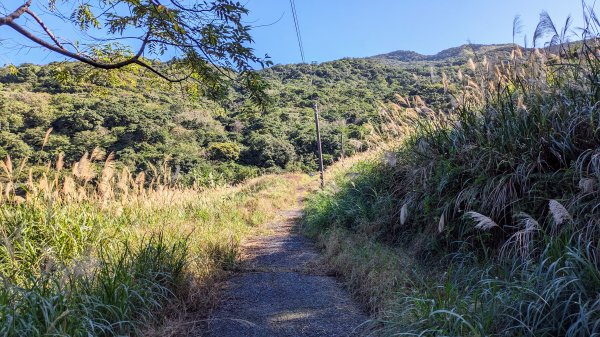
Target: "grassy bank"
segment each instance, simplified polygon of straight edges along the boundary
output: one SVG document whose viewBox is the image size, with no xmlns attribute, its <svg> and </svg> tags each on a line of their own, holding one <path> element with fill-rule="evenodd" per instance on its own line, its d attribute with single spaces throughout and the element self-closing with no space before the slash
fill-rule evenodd
<svg viewBox="0 0 600 337">
<path fill-rule="evenodd" d="M 125 169 L 117 170 L 109 158 L 95 168 L 89 157 L 82 159 L 69 173 L 59 166 L 36 177 L 27 178 L 27 169 L 7 159 L 3 163 L 2 188 L 0 208 L 0 227 L 3 243 L 0 247 L 0 271 L 2 286 L 0 290 L 0 336 L 66 335 L 71 336 L 164 335 L 184 328 L 176 325 L 186 313 L 201 321 L 214 303 L 216 291 L 212 286 L 237 259 L 239 241 L 245 236 L 258 230 L 258 226 L 276 216 L 278 210 L 296 202 L 296 190 L 303 178 L 294 175 L 266 176 L 252 180 L 238 186 L 207 189 L 180 189 L 164 178 L 145 183 L 143 175 L 134 177 Z"/>
<path fill-rule="evenodd" d="M 439 336 L 592 336 L 600 333 L 600 249 L 598 149 L 600 145 L 600 121 L 598 113 L 600 65 L 596 35 L 597 22 L 590 20 L 582 38 L 586 43 L 560 44 L 543 50 L 525 50 L 515 46 L 511 59 L 495 62 L 474 58 L 463 72 L 448 75 L 464 88 L 455 98 L 455 109 L 438 114 L 433 120 L 414 119 L 415 126 L 393 150 L 372 159 L 359 162 L 338 175 L 335 183 L 309 200 L 305 220 L 307 231 L 320 239 L 335 269 L 344 277 L 355 294 L 365 300 L 383 324 L 382 331 L 390 335 Z M 544 17 L 539 33 L 554 32 L 549 18 Z M 394 107 L 412 116 L 415 108 Z M 567 42 L 558 32 L 554 42 Z"/>
</svg>

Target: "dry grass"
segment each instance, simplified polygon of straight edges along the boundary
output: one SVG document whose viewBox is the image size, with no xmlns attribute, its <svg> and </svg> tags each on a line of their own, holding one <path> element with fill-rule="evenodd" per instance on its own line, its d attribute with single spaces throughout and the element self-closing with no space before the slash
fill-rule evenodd
<svg viewBox="0 0 600 337">
<path fill-rule="evenodd" d="M 356 234 L 340 228 L 336 228 L 321 234 L 318 238 L 319 245 L 324 249 L 326 263 L 337 275 L 341 276 L 348 289 L 358 301 L 371 313 L 380 315 L 391 305 L 390 301 L 394 300 L 395 294 L 399 288 L 409 286 L 414 282 L 417 271 L 413 269 L 415 265 L 410 262 L 414 259 L 406 254 L 400 255 L 398 251 L 393 250 L 388 246 L 374 242 L 365 235 L 361 234 Z"/>
<path fill-rule="evenodd" d="M 300 175 L 262 176 L 239 185 L 210 188 L 182 188 L 174 181 L 168 167 L 155 168 L 154 172 L 133 175 L 126 167 L 118 167 L 110 156 L 95 149 L 66 170 L 62 155 L 41 169 L 34 167 L 29 169 L 26 162 L 13 163 L 10 157 L 2 161 L 0 180 L 0 230 L 4 243 L 0 248 L 0 271 L 4 277 L 0 295 L 0 317 L 12 317 L 11 322 L 0 326 L 0 334 L 10 336 L 33 336 L 54 333 L 69 335 L 165 335 L 188 329 L 190 325 L 177 322 L 203 321 L 218 295 L 215 285 L 237 261 L 241 238 L 257 231 L 260 225 L 276 216 L 279 210 L 295 202 L 297 187 L 307 182 Z"/>
</svg>

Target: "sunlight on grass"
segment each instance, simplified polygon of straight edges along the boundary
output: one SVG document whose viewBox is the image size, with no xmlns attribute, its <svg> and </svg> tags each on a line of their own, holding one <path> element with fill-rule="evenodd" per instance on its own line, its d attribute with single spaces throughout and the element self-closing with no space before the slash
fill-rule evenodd
<svg viewBox="0 0 600 337">
<path fill-rule="evenodd" d="M 0 271 L 3 283 L 0 292 L 0 316 L 4 322 L 0 327 L 0 334 L 6 336 L 68 335 L 73 336 L 139 334 L 141 328 L 159 327 L 163 320 L 176 317 L 183 306 L 205 315 L 214 301 L 217 290 L 210 287 L 238 259 L 240 239 L 258 230 L 259 225 L 275 217 L 278 210 L 296 202 L 296 190 L 303 181 L 299 175 L 263 176 L 237 186 L 206 189 L 178 188 L 165 179 L 145 185 L 143 179 L 132 177 L 124 168 L 118 175 L 109 157 L 103 164 L 98 184 L 90 181 L 95 172 L 89 159 L 81 160 L 69 174 L 61 168 L 49 170 L 36 180 L 31 175 L 22 183 L 24 168 L 13 164 L 9 157 L 3 163 L 2 202 L 0 206 L 0 226 L 3 244 L 0 248 Z"/>
<path fill-rule="evenodd" d="M 509 60 L 474 56 L 458 73 L 448 75 L 460 86 L 452 111 L 415 118 L 415 111 L 423 112 L 423 104 L 406 100 L 403 105 L 389 103 L 385 116 L 399 116 L 399 129 L 405 125 L 404 117 L 413 121 L 413 128 L 400 134 L 403 138 L 377 156 L 355 162 L 334 174 L 335 180 L 324 190 L 310 197 L 304 219 L 306 232 L 319 239 L 334 269 L 343 276 L 352 292 L 377 315 L 383 335 L 447 336 L 588 336 L 600 333 L 600 284 L 598 182 L 600 175 L 598 162 L 599 126 L 598 112 L 600 61 L 598 56 L 597 21 L 589 20 L 580 42 L 569 44 L 564 36 L 557 36 L 555 45 L 545 49 L 526 50 L 515 45 Z"/>
</svg>

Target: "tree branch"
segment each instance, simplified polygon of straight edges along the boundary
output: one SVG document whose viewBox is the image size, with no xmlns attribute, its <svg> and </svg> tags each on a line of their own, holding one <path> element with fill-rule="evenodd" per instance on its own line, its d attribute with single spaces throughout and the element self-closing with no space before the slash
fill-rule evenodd
<svg viewBox="0 0 600 337">
<path fill-rule="evenodd" d="M 161 72 L 150 65 L 138 59 L 133 63 L 147 69 L 156 75 L 169 82 L 174 83 L 179 83 L 184 81 L 190 78 L 191 74 L 188 75 L 184 77 L 176 79 L 172 78 L 169 77 L 162 73 Z"/>
<path fill-rule="evenodd" d="M 15 19 L 17 19 L 24 13 L 28 10 L 31 4 L 32 0 L 29 0 L 12 13 L 7 16 L 3 17 L 0 17 L 0 26 L 5 25 L 12 23 Z"/>
<path fill-rule="evenodd" d="M 25 12 L 26 13 L 33 17 L 35 21 L 39 24 L 46 33 L 54 42 L 59 48 L 64 49 L 65 49 L 63 45 L 58 41 L 54 35 L 44 23 L 39 16 L 29 9 L 26 9 Z"/>
<path fill-rule="evenodd" d="M 7 26 L 34 43 L 50 51 L 95 68 L 108 70 L 122 68 L 131 65 L 139 66 L 161 78 L 170 82 L 199 81 L 213 89 L 220 87 L 228 80 L 233 83 L 236 79 L 229 70 L 237 70 L 242 77 L 247 77 L 251 62 L 262 62 L 247 45 L 253 42 L 249 34 L 249 27 L 242 24 L 241 17 L 248 12 L 244 7 L 234 0 L 218 0 L 191 2 L 180 0 L 99 0 L 93 5 L 94 1 L 88 1 L 67 11 L 73 11 L 70 17 L 53 8 L 54 15 L 79 25 L 79 30 L 86 33 L 90 24 L 102 29 L 106 36 L 97 40 L 101 41 L 99 46 L 90 45 L 93 51 L 98 50 L 98 54 L 88 53 L 56 35 L 54 30 L 44 22 L 44 16 L 32 8 L 33 0 L 14 0 L 22 5 L 12 12 L 5 10 L 0 18 L 0 26 Z M 137 52 L 112 51 L 109 41 L 127 38 L 124 34 L 130 28 L 147 30 L 146 36 L 134 37 L 142 42 Z M 174 64 L 156 64 L 145 54 L 160 55 L 171 49 L 185 54 L 180 64 L 189 68 L 190 73 Z M 39 34 L 18 21 L 26 14 L 41 28 Z M 261 90 L 255 81 L 246 85 L 253 90 Z M 121 12 L 120 4 L 124 4 L 123 11 L 129 9 L 128 16 Z M 166 66 L 172 66 L 172 70 Z"/>
<path fill-rule="evenodd" d="M 176 7 L 183 11 L 185 11 L 197 13 L 204 13 L 209 12 L 212 10 L 210 9 L 205 9 L 201 10 L 189 8 L 185 7 L 175 0 L 171 0 L 170 2 Z"/>
<path fill-rule="evenodd" d="M 135 56 L 127 60 L 121 62 L 110 64 L 99 62 L 85 57 L 81 55 L 59 47 L 49 43 L 41 39 L 14 22 L 8 22 L 7 25 L 22 35 L 34 42 L 44 47 L 62 55 L 101 69 L 114 69 L 121 68 L 134 63 L 142 54 L 147 42 L 147 39 L 144 41 L 140 50 Z"/>
<path fill-rule="evenodd" d="M 137 54 L 126 60 L 115 63 L 104 63 L 96 61 L 90 58 L 86 57 L 79 53 L 74 53 L 66 49 L 59 43 L 53 39 L 58 45 L 51 44 L 41 39 L 14 22 L 11 21 L 6 24 L 25 37 L 38 44 L 62 55 L 79 61 L 97 68 L 108 70 L 122 68 L 129 65 L 135 64 L 147 69 L 158 76 L 170 82 L 175 83 L 182 82 L 189 78 L 189 75 L 182 78 L 175 79 L 167 76 L 147 63 L 140 60 L 143 53 L 151 36 L 150 31 L 146 36 Z M 23 13 L 27 12 L 27 8 L 24 8 Z"/>
</svg>

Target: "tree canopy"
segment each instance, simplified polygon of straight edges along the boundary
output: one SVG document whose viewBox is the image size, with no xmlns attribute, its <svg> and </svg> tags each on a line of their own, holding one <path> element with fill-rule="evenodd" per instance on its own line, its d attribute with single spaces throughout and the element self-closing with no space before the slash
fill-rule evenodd
<svg viewBox="0 0 600 337">
<path fill-rule="evenodd" d="M 50 51 L 101 69 L 119 69 L 127 67 L 140 67 L 170 82 L 191 82 L 197 90 L 212 98 L 220 98 L 226 95 L 228 86 L 235 82 L 241 82 L 255 102 L 263 104 L 268 100 L 265 92 L 266 84 L 253 69 L 254 65 L 269 66 L 268 55 L 263 58 L 256 56 L 252 47 L 251 27 L 242 21 L 248 10 L 239 2 L 228 0 L 198 1 L 176 0 L 105 0 L 85 1 L 49 0 L 43 4 L 32 0 L 23 1 L 17 8 L 9 8 L 4 4 L 0 4 L 0 28 L 10 28 L 36 44 Z M 53 16 L 70 25 L 72 31 L 86 37 L 85 41 L 72 41 L 66 36 L 55 35 L 53 27 L 46 24 L 48 16 Z M 171 57 L 169 62 L 162 64 L 156 59 Z"/>
</svg>

